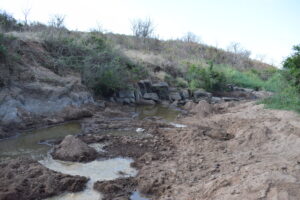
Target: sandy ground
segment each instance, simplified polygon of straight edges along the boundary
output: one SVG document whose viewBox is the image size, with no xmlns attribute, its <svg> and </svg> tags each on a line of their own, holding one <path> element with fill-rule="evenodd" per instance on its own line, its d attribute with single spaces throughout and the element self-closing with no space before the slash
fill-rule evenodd
<svg viewBox="0 0 300 200">
<path fill-rule="evenodd" d="M 262 105 L 257 105 L 253 102 L 225 103 L 217 106 L 213 106 L 201 101 L 198 105 L 189 105 L 185 107 L 190 111 L 188 115 L 181 118 L 180 123 L 186 124 L 187 128 L 158 129 L 157 132 L 172 143 L 173 148 L 169 150 L 168 154 L 163 159 L 153 160 L 143 165 L 137 178 L 139 190 L 145 194 L 149 194 L 158 200 L 182 200 L 243 199 L 295 200 L 300 198 L 300 118 L 296 113 L 285 111 L 270 110 L 264 109 Z"/>
</svg>

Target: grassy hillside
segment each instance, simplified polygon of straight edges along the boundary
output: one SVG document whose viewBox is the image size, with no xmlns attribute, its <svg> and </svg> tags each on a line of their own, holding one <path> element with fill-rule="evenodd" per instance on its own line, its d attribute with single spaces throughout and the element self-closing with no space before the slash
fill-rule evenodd
<svg viewBox="0 0 300 200">
<path fill-rule="evenodd" d="M 294 86 L 289 83 L 285 77 L 285 71 L 279 70 L 272 66 L 249 58 L 249 55 L 240 52 L 234 53 L 199 43 L 180 40 L 169 40 L 165 41 L 152 38 L 145 38 L 109 33 L 105 34 L 99 31 L 83 32 L 70 31 L 62 26 L 46 25 L 38 23 L 34 23 L 25 26 L 6 13 L 2 13 L 0 19 L 0 63 L 1 67 L 0 86 L 5 86 L 12 82 L 10 74 L 14 71 L 14 65 L 25 65 L 29 62 L 36 62 L 60 75 L 67 73 L 79 73 L 82 78 L 83 83 L 93 90 L 96 95 L 109 96 L 121 89 L 133 87 L 138 80 L 145 79 L 168 82 L 172 86 L 193 89 L 202 88 L 210 92 L 226 90 L 226 84 L 233 84 L 238 86 L 272 91 L 277 93 L 273 97 L 264 101 L 269 107 L 295 110 L 300 103 L 299 96 Z"/>
</svg>

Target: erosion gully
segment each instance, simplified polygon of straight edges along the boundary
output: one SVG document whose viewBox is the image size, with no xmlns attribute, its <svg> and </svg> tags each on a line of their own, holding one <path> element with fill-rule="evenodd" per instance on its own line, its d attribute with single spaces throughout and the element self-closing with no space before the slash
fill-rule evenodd
<svg viewBox="0 0 300 200">
<path fill-rule="evenodd" d="M 52 170 L 66 174 L 73 175 L 78 175 L 91 178 L 90 179 L 85 190 L 77 193 L 67 193 L 47 199 L 48 200 L 83 200 L 81 199 L 97 200 L 101 200 L 101 194 L 93 189 L 94 182 L 104 180 L 113 180 L 120 177 L 128 177 L 137 175 L 137 170 L 131 167 L 130 164 L 134 161 L 130 158 L 119 157 L 111 159 L 99 159 L 88 163 L 66 162 L 52 159 L 49 153 L 51 150 L 54 143 L 68 135 L 76 135 L 81 133 L 81 126 L 79 122 L 71 122 L 67 123 L 45 128 L 28 131 L 21 133 L 14 137 L 2 140 L 0 140 L 0 161 L 1 161 L 22 156 L 29 156 L 38 161 L 46 167 Z M 172 109 L 168 107 L 160 106 L 139 106 L 134 108 L 135 112 L 134 117 L 141 119 L 148 117 L 160 117 L 172 124 L 176 117 L 180 111 Z M 106 134 L 121 135 L 125 134 L 130 135 L 134 135 L 138 132 L 132 131 L 124 133 L 124 130 L 106 130 L 98 134 Z M 131 197 L 131 200 L 147 200 L 147 198 L 142 197 L 138 192 L 134 192 Z M 95 145 L 91 146 L 98 151 L 103 151 L 101 144 Z M 173 123 L 174 126 L 181 126 L 176 124 Z"/>
</svg>

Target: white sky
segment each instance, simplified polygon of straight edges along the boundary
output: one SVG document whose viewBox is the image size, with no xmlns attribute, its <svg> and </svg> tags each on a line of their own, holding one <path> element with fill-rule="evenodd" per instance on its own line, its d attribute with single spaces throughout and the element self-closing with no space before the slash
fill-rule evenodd
<svg viewBox="0 0 300 200">
<path fill-rule="evenodd" d="M 39 21 L 44 23 L 48 22 L 51 15 L 58 14 L 66 15 L 65 22 L 68 29 L 87 31 L 100 25 L 106 30 L 116 33 L 131 34 L 130 27 L 130 20 L 137 18 L 143 18 L 150 17 L 154 22 L 156 26 L 156 34 L 163 39 L 175 39 L 183 36 L 186 32 L 190 31 L 201 37 L 203 43 L 226 49 L 231 42 L 238 42 L 245 48 L 251 51 L 253 59 L 258 55 L 266 55 L 265 61 L 280 66 L 283 58 L 291 54 L 292 46 L 300 43 L 300 28 L 299 24 L 300 18 L 300 0 L 83 0 L 0 0 L 0 8 L 12 14 L 15 18 L 20 19 L 24 18 L 22 11 L 27 8 L 31 8 L 29 17 L 29 21 Z"/>
</svg>

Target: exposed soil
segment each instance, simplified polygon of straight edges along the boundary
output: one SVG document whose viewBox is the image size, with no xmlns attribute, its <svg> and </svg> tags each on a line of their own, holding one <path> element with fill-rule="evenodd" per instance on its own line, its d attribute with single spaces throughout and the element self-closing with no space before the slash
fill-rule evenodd
<svg viewBox="0 0 300 200">
<path fill-rule="evenodd" d="M 48 169 L 36 161 L 30 159 L 24 158 L 20 158 L 18 159 L 12 160 L 4 164 L 0 164 L 0 200 L 35 200 L 42 199 L 60 194 L 67 191 L 70 192 L 76 192 L 81 191 L 84 189 L 88 179 L 84 177 L 76 176 L 65 175 L 57 172 L 52 171 Z"/>
<path fill-rule="evenodd" d="M 135 158 L 134 166 L 139 169 L 139 174 L 130 180 L 136 183 L 136 188 L 131 188 L 131 192 L 137 190 L 146 195 L 158 200 L 224 199 L 299 199 L 300 193 L 300 151 L 299 147 L 300 143 L 299 133 L 300 129 L 299 116 L 292 112 L 263 109 L 263 105 L 257 105 L 253 102 L 230 102 L 212 105 L 204 102 L 197 104 L 188 105 L 188 113 L 179 119 L 179 123 L 186 124 L 187 128 L 178 128 L 159 125 L 159 121 L 152 120 L 150 127 L 148 122 L 140 122 L 138 127 L 146 128 L 145 133 L 151 136 L 138 138 L 127 136 L 106 138 L 110 143 L 105 148 L 110 156 L 129 156 Z M 94 186 L 101 191 L 110 199 L 114 199 L 105 188 L 113 188 L 120 180 L 108 182 L 104 181 Z M 128 199 L 130 191 L 126 189 L 116 193 L 119 198 Z"/>
<path fill-rule="evenodd" d="M 253 102 L 245 102 L 243 103 L 228 103 L 216 106 L 212 114 L 205 117 L 200 117 L 196 114 L 184 117 L 180 121 L 188 126 L 188 128 L 159 130 L 174 146 L 166 159 L 153 160 L 148 164 L 142 167 L 138 176 L 138 188 L 142 193 L 154 195 L 154 199 L 179 199 L 183 200 L 198 199 L 300 199 L 300 185 L 299 181 L 300 175 L 300 151 L 299 146 L 300 142 L 299 133 L 300 129 L 299 116 L 293 112 L 269 110 L 263 109 L 263 105 L 257 105 Z M 232 135 L 225 140 L 218 135 Z"/>
<path fill-rule="evenodd" d="M 104 194 L 105 199 L 128 199 L 132 193 L 137 190 L 151 199 L 160 200 L 178 200 L 245 199 L 253 200 L 258 199 L 299 199 L 300 193 L 300 133 L 300 117 L 295 113 L 286 111 L 268 110 L 253 102 L 229 102 L 211 105 L 201 100 L 198 104 L 190 103 L 185 107 L 186 111 L 176 122 L 187 125 L 187 127 L 177 128 L 155 117 L 140 120 L 133 117 L 126 107 L 97 110 L 92 117 L 83 121 L 83 133 L 77 137 L 87 144 L 98 143 L 105 143 L 104 152 L 99 153 L 97 158 L 109 158 L 121 156 L 134 158 L 132 166 L 139 169 L 138 176 L 131 178 L 123 178 L 110 181 L 103 181 L 95 183 L 94 188 Z M 99 135 L 100 130 L 135 130 L 141 127 L 144 131 L 131 135 Z M 63 190 L 59 187 L 58 192 Z"/>
</svg>

